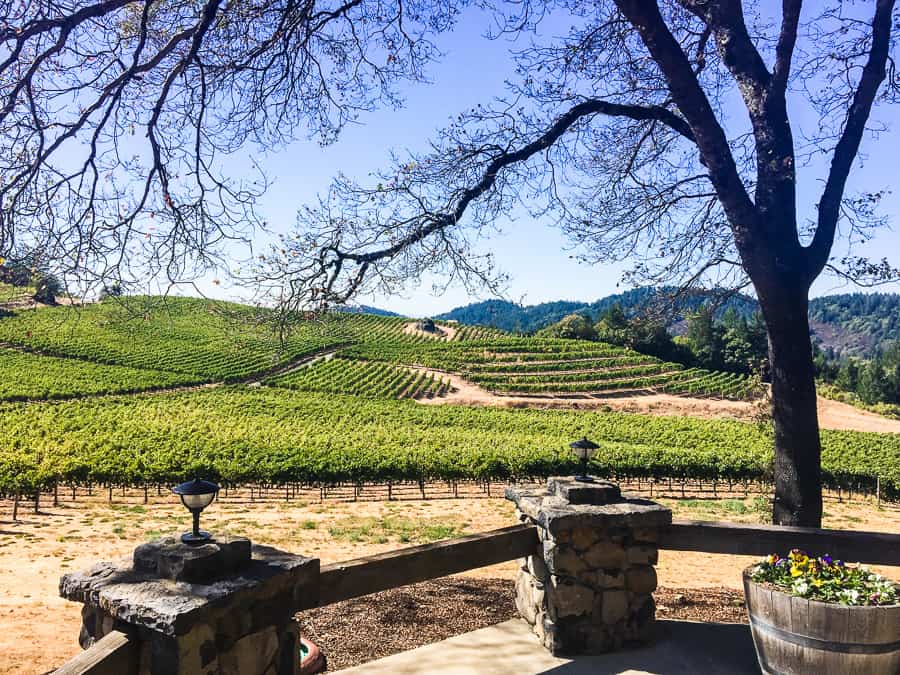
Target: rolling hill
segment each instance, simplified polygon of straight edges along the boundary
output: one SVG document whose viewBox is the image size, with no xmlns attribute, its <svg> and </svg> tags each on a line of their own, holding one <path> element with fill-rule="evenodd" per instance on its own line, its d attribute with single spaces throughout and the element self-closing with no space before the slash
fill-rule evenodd
<svg viewBox="0 0 900 675">
<path fill-rule="evenodd" d="M 42 391 L 53 392 L 53 397 L 122 392 L 202 384 L 259 381 L 266 385 L 301 390 L 397 398 L 445 395 L 448 388 L 440 373 L 453 373 L 496 395 L 547 396 L 597 396 L 661 392 L 741 399 L 754 396 L 754 382 L 748 377 L 684 367 L 605 343 L 514 336 L 496 329 L 439 324 L 435 333 L 423 332 L 411 319 L 380 315 L 338 312 L 311 318 L 298 317 L 286 332 L 277 332 L 266 311 L 236 304 L 188 298 L 143 298 L 104 301 L 76 308 L 54 307 L 20 310 L 0 320 L 0 340 L 17 360 L 19 377 L 0 390 L 0 400 L 40 399 Z M 92 385 L 81 373 L 89 362 L 95 365 L 96 379 Z M 53 368 L 43 369 L 33 361 L 54 356 Z"/>
</svg>

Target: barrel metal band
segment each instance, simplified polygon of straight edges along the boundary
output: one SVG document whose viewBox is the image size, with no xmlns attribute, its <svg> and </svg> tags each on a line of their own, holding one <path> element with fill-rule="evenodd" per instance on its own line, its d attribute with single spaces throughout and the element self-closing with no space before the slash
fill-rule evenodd
<svg viewBox="0 0 900 675">
<path fill-rule="evenodd" d="M 827 651 L 852 654 L 878 654 L 889 653 L 900 650 L 900 641 L 878 644 L 850 643 L 830 641 L 799 635 L 789 632 L 763 621 L 756 617 L 751 616 L 751 624 L 755 630 L 772 635 L 787 642 L 800 646 Z"/>
</svg>

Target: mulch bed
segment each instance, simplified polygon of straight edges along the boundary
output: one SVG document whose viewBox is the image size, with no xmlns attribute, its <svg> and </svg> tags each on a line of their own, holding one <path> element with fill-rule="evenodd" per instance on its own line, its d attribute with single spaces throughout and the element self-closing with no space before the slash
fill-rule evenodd
<svg viewBox="0 0 900 675">
<path fill-rule="evenodd" d="M 327 657 L 329 671 L 339 670 L 502 622 L 517 616 L 514 603 L 514 583 L 506 579 L 475 579 L 459 577 L 449 577 L 366 596 L 300 614 L 302 632 L 320 647 Z M 726 589 L 660 589 L 655 592 L 657 618 L 738 623 L 747 623 L 742 592 Z"/>
</svg>

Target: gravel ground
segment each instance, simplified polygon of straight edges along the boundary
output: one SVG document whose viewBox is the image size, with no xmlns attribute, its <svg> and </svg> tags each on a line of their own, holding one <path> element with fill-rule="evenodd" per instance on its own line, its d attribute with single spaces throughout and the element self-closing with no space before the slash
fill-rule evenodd
<svg viewBox="0 0 900 675">
<path fill-rule="evenodd" d="M 516 616 L 513 581 L 503 579 L 476 579 L 449 577 L 375 594 L 302 613 L 300 617 L 303 633 L 320 646 L 327 657 L 330 671 L 338 670 L 505 621 Z M 658 606 L 657 618 L 725 622 L 747 622 L 742 592 L 725 589 L 673 589 L 659 588 L 654 595 Z"/>
</svg>

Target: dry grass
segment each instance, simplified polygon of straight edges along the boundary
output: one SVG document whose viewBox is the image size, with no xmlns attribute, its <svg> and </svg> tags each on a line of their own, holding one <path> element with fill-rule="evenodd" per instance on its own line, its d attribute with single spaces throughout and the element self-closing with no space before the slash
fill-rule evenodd
<svg viewBox="0 0 900 675">
<path fill-rule="evenodd" d="M 150 503 L 142 504 L 142 492 L 136 491 L 123 498 L 117 491 L 112 504 L 107 503 L 105 492 L 88 499 L 81 493 L 74 503 L 67 498 L 56 508 L 45 499 L 38 515 L 24 504 L 17 523 L 0 519 L 0 674 L 46 672 L 78 652 L 79 606 L 56 597 L 58 578 L 62 573 L 130 554 L 137 543 L 189 528 L 189 514 L 169 497 L 150 495 Z M 496 498 L 348 502 L 310 499 L 280 500 L 273 493 L 268 501 L 250 501 L 249 494 L 242 492 L 216 502 L 203 517 L 204 528 L 249 537 L 257 542 L 320 558 L 325 563 L 337 562 L 431 540 L 508 526 L 514 522 L 512 503 Z M 678 589 L 699 599 L 723 587 L 740 596 L 740 570 L 753 559 L 740 556 L 720 556 L 662 551 L 658 571 L 661 586 Z M 769 508 L 756 495 L 747 498 L 664 500 L 680 518 L 766 522 Z M 900 506 L 884 504 L 879 510 L 873 501 L 838 502 L 830 498 L 826 505 L 826 527 L 900 532 Z M 515 561 L 474 571 L 463 576 L 467 580 L 502 579 L 508 584 L 516 571 Z M 506 616 L 500 612 L 491 616 L 486 599 L 468 586 L 459 586 L 483 611 L 472 622 Z M 0 501 L 0 518 L 9 518 L 11 503 Z M 887 572 L 896 579 L 900 570 L 890 568 Z M 674 603 L 660 599 L 662 607 L 674 607 Z M 503 588 L 486 581 L 486 589 Z"/>
</svg>

